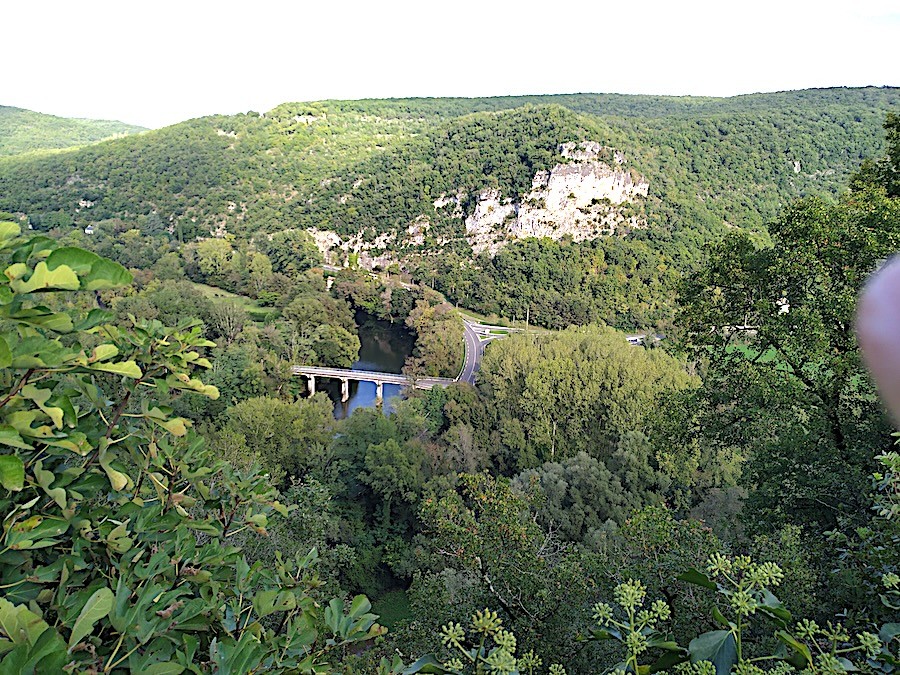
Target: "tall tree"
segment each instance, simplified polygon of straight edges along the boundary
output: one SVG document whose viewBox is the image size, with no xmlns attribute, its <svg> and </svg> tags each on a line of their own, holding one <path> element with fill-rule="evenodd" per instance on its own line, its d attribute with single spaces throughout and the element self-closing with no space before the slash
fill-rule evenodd
<svg viewBox="0 0 900 675">
<path fill-rule="evenodd" d="M 863 281 L 885 258 L 900 247 L 900 202 L 886 197 L 883 189 L 872 187 L 851 194 L 835 205 L 813 198 L 795 204 L 770 228 L 773 246 L 757 250 L 745 235 L 732 235 L 715 250 L 708 265 L 684 288 L 684 319 L 697 357 L 710 365 L 696 402 L 695 432 L 702 434 L 702 442 L 738 447 L 747 459 L 745 479 L 753 490 L 748 503 L 763 518 L 756 523 L 795 520 L 830 528 L 840 517 L 857 518 L 866 512 L 865 497 L 874 454 L 890 446 L 890 429 L 860 360 L 853 327 L 856 299 Z"/>
</svg>

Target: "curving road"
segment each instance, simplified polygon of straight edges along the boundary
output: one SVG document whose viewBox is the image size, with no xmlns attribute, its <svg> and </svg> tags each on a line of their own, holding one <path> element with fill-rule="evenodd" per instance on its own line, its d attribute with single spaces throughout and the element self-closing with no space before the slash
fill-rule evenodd
<svg viewBox="0 0 900 675">
<path fill-rule="evenodd" d="M 491 330 L 511 331 L 506 327 L 485 325 L 463 317 L 465 353 L 463 368 L 457 380 L 474 385 L 477 373 L 480 367 L 486 344 L 492 340 L 506 337 L 506 335 L 491 334 Z"/>
</svg>

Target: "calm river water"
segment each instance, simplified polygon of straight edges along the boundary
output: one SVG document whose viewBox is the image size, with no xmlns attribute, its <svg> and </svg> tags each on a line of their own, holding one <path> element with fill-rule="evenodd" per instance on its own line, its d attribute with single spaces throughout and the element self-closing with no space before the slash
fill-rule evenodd
<svg viewBox="0 0 900 675">
<path fill-rule="evenodd" d="M 407 357 L 412 353 L 414 342 L 414 335 L 401 324 L 378 320 L 365 313 L 358 313 L 356 318 L 361 346 L 359 360 L 353 364 L 353 369 L 394 373 L 400 373 Z M 358 407 L 373 407 L 376 403 L 376 387 L 374 383 L 350 381 L 350 398 L 346 403 L 341 403 L 341 384 L 339 380 L 317 379 L 316 388 L 326 392 L 335 404 L 335 418 L 342 419 L 350 414 Z M 383 390 L 384 397 L 383 408 L 386 413 L 391 411 L 391 400 L 401 395 L 401 387 L 397 385 L 385 384 Z"/>
</svg>

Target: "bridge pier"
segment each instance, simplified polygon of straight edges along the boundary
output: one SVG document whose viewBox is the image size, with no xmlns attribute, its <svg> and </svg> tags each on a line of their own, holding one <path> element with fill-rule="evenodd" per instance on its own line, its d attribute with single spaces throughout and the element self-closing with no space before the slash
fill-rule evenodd
<svg viewBox="0 0 900 675">
<path fill-rule="evenodd" d="M 376 381 L 376 403 L 380 405 L 383 400 L 383 383 L 380 381 Z"/>
<path fill-rule="evenodd" d="M 315 384 L 315 375 L 308 375 L 308 391 L 310 396 L 312 396 L 316 393 Z"/>
<path fill-rule="evenodd" d="M 341 399 L 342 403 L 347 401 L 349 398 L 349 378 L 341 378 Z"/>
</svg>

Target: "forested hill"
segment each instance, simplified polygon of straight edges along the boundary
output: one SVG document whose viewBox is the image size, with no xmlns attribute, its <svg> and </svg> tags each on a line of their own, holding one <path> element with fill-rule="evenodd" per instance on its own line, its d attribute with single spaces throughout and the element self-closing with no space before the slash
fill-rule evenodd
<svg viewBox="0 0 900 675">
<path fill-rule="evenodd" d="M 47 150 L 54 150 L 86 145 L 117 136 L 137 133 L 145 130 L 145 128 L 116 121 L 102 120 L 63 118 L 14 107 L 0 106 L 0 157 Z"/>
<path fill-rule="evenodd" d="M 712 98 L 582 94 L 472 99 L 410 99 L 285 103 L 268 112 L 199 118 L 158 130 L 52 155 L 0 159 L 0 212 L 25 215 L 35 229 L 68 228 L 115 219 L 166 225 L 172 237 L 185 241 L 227 232 L 248 243 L 259 232 L 315 228 L 367 243 L 372 257 L 392 258 L 472 308 L 516 314 L 535 303 L 560 326 L 601 319 L 621 327 L 647 326 L 667 318 L 673 271 L 691 268 L 709 241 L 734 226 L 766 235 L 765 228 L 788 202 L 805 195 L 837 195 L 864 158 L 882 154 L 885 114 L 900 111 L 900 88 L 839 88 Z M 579 145 L 587 141 L 600 153 L 595 163 L 613 166 L 616 180 L 637 190 L 635 198 L 613 204 L 604 198 L 581 201 L 573 217 L 590 210 L 600 226 L 569 243 L 564 233 L 555 233 L 565 249 L 534 251 L 526 241 L 509 244 L 511 265 L 482 260 L 474 267 L 459 266 L 483 249 L 493 254 L 508 231 L 515 229 L 521 204 L 540 210 L 542 199 L 531 191 L 533 178 L 568 161 L 560 152 L 561 143 Z M 547 282 L 539 297 L 531 292 L 544 267 L 562 259 L 575 266 L 584 284 L 573 287 L 571 278 Z M 482 201 L 484 244 L 474 244 L 466 222 Z M 538 267 L 525 269 L 516 260 L 533 261 L 539 257 Z M 619 236 L 595 239 L 601 229 Z"/>
<path fill-rule="evenodd" d="M 60 213 L 79 221 L 96 221 L 116 216 L 157 213 L 165 220 L 189 219 L 200 236 L 222 221 L 234 232 L 316 225 L 324 218 L 351 221 L 370 210 L 369 198 L 386 199 L 385 187 L 400 211 L 383 215 L 406 217 L 412 193 L 425 200 L 434 189 L 447 190 L 464 172 L 481 172 L 485 186 L 528 187 L 523 177 L 554 159 L 534 156 L 528 148 L 552 148 L 558 140 L 595 140 L 620 149 L 638 172 L 647 177 L 657 224 L 705 228 L 725 223 L 756 227 L 770 219 L 785 201 L 812 192 L 835 193 L 864 157 L 877 155 L 882 149 L 881 127 L 886 112 L 900 109 L 900 90 L 887 88 L 813 90 L 717 98 L 604 95 L 591 94 L 473 99 L 427 99 L 340 101 L 284 104 L 263 115 L 213 116 L 55 156 L 8 159 L 0 163 L 0 210 L 27 213 L 39 227 L 43 216 Z M 391 174 L 378 176 L 379 195 L 354 194 L 355 200 L 320 200 L 323 185 L 365 179 L 386 170 Z M 0 109 L 0 121 L 16 119 L 5 109 Z M 470 176 L 455 187 L 477 187 Z M 0 148 L 13 142 L 0 134 Z M 90 208 L 78 207 L 82 200 L 93 202 Z M 305 202 L 317 197 L 315 209 Z"/>
</svg>

